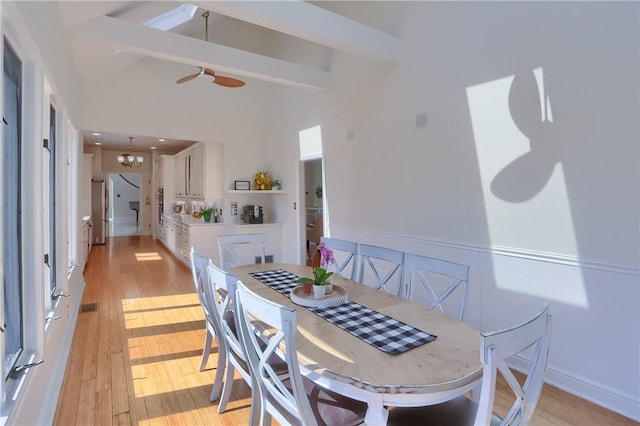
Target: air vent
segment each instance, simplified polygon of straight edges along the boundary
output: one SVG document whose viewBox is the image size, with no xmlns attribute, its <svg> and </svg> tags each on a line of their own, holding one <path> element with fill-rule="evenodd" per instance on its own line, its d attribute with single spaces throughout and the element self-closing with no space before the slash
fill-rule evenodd
<svg viewBox="0 0 640 426">
<path fill-rule="evenodd" d="M 265 263 L 273 263 L 273 255 L 265 255 Z M 257 264 L 261 263 L 261 258 L 260 256 L 256 256 L 255 259 L 255 263 Z"/>
<path fill-rule="evenodd" d="M 91 303 L 87 304 L 81 304 L 79 309 L 79 313 L 90 312 L 94 312 L 98 311 L 98 303 Z"/>
</svg>

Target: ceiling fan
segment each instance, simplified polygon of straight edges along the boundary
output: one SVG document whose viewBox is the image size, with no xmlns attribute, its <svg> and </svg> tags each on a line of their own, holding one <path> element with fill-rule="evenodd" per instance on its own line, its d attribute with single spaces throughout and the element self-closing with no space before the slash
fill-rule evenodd
<svg viewBox="0 0 640 426">
<path fill-rule="evenodd" d="M 180 84 L 184 83 L 201 76 L 208 76 L 212 77 L 212 82 L 219 85 L 226 87 L 231 87 L 231 88 L 244 86 L 245 82 L 234 78 L 216 75 L 214 71 L 210 68 L 198 67 L 200 71 L 194 74 L 188 75 L 177 80 L 175 84 Z M 205 19 L 205 38 L 208 42 L 208 23 L 209 11 L 205 11 L 202 15 Z"/>
</svg>

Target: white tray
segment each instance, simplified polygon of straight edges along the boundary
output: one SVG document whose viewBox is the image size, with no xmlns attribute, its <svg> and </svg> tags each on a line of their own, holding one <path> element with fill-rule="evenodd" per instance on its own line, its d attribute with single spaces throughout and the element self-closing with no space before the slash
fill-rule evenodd
<svg viewBox="0 0 640 426">
<path fill-rule="evenodd" d="M 293 303 L 307 307 L 313 307 L 324 308 L 342 305 L 348 301 L 348 296 L 347 291 L 343 288 L 334 284 L 333 287 L 333 292 L 321 299 L 314 299 L 313 291 L 309 294 L 304 294 L 303 292 L 302 285 L 297 286 L 290 291 L 290 298 Z"/>
</svg>

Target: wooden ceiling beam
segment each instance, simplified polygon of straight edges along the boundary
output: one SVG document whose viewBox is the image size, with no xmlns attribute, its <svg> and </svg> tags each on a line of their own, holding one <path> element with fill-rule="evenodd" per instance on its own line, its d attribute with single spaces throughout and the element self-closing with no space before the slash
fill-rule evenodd
<svg viewBox="0 0 640 426">
<path fill-rule="evenodd" d="M 325 71 L 311 68 L 270 57 L 188 37 L 178 34 L 149 28 L 106 16 L 101 16 L 72 28 L 73 33 L 83 38 L 108 45 L 133 53 L 164 60 L 210 68 L 221 73 L 229 73 L 299 88 L 315 90 L 328 90 L 331 75 Z"/>
<path fill-rule="evenodd" d="M 189 4 L 194 4 L 205 9 L 323 45 L 345 52 L 381 61 L 398 61 L 400 48 L 399 38 L 301 0 L 283 1 L 257 1 L 189 0 Z"/>
</svg>

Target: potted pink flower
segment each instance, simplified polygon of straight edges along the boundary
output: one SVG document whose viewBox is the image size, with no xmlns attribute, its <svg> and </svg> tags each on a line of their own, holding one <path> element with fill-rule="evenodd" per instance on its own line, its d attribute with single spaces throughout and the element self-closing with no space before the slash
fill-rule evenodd
<svg viewBox="0 0 640 426">
<path fill-rule="evenodd" d="M 298 278 L 297 282 L 314 286 L 314 296 L 317 294 L 316 298 L 322 298 L 326 294 L 330 294 L 333 290 L 333 286 L 328 280 L 333 274 L 333 272 L 328 272 L 327 267 L 331 264 L 335 263 L 332 250 L 326 247 L 326 243 L 322 242 L 316 247 L 316 252 L 320 252 L 320 267 L 313 267 L 313 278 L 303 277 Z M 303 291 L 309 293 L 311 289 Z"/>
</svg>

